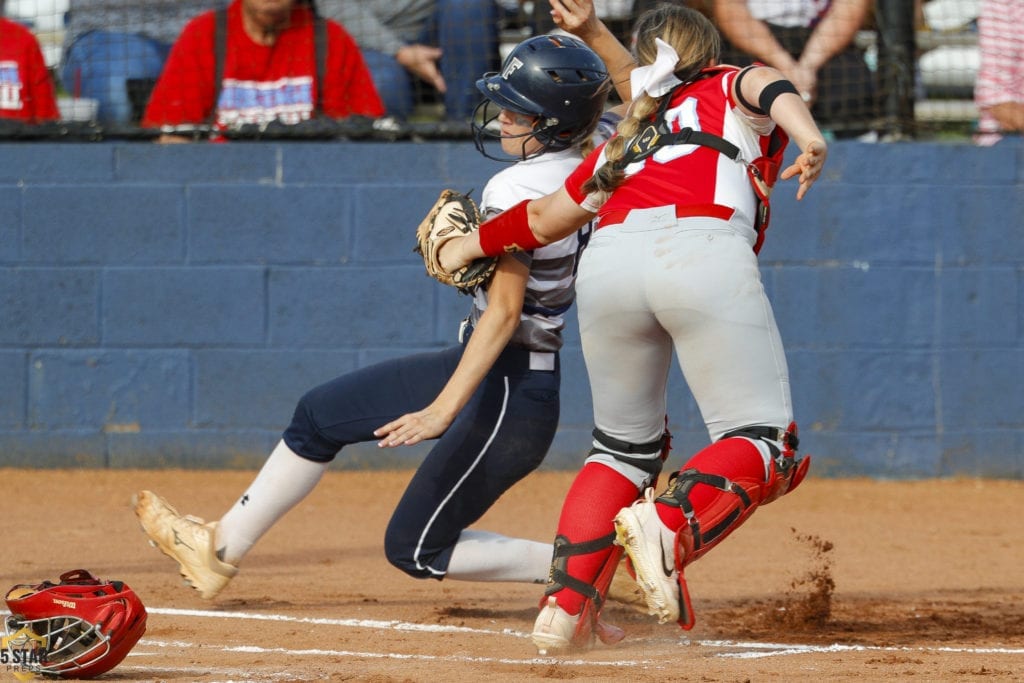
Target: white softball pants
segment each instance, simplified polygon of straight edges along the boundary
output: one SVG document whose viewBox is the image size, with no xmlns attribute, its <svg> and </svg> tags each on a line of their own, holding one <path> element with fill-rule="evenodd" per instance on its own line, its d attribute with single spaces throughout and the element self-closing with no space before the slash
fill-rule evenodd
<svg viewBox="0 0 1024 683">
<path fill-rule="evenodd" d="M 751 235 L 725 221 L 709 218 L 638 220 L 642 212 L 632 212 L 626 223 L 598 229 L 593 235 L 581 259 L 577 284 L 582 347 L 592 390 L 595 425 L 609 436 L 634 444 L 655 441 L 664 431 L 667 383 L 674 348 L 687 383 L 697 403 L 712 441 L 741 426 L 762 425 L 786 428 L 792 420 L 792 405 L 786 360 L 771 306 L 763 289 Z"/>
</svg>

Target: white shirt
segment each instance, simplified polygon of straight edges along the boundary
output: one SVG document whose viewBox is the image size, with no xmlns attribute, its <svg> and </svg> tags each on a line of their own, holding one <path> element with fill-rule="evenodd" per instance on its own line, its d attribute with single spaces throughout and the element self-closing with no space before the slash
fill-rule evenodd
<svg viewBox="0 0 1024 683">
<path fill-rule="evenodd" d="M 829 7 L 831 0 L 748 0 L 748 7 L 753 17 L 760 20 L 774 25 L 788 27 L 809 27 L 814 21 L 822 16 Z"/>
</svg>

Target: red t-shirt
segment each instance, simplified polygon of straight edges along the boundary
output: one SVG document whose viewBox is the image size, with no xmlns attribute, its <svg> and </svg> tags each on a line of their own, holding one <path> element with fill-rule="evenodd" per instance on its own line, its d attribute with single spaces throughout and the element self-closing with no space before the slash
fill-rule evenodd
<svg viewBox="0 0 1024 683">
<path fill-rule="evenodd" d="M 280 33 L 274 46 L 260 46 L 246 34 L 243 26 L 240 1 L 234 0 L 228 8 L 222 85 L 218 103 L 216 125 L 222 128 L 244 123 L 263 123 L 275 120 L 291 123 L 311 118 L 314 111 L 316 65 L 313 16 L 307 5 L 299 5 L 293 9 L 290 25 Z M 215 41 L 215 12 L 211 11 L 197 17 L 187 24 L 172 49 L 160 78 L 155 87 L 141 124 L 146 127 L 208 122 L 214 109 Z M 340 24 L 327 19 L 327 47 L 324 74 L 322 113 L 334 119 L 354 115 L 377 117 L 383 115 L 384 109 L 357 45 Z"/>
<path fill-rule="evenodd" d="M 22 25 L 0 16 L 0 118 L 21 120 L 28 123 L 59 119 L 52 82 L 38 43 L 32 33 Z"/>
</svg>

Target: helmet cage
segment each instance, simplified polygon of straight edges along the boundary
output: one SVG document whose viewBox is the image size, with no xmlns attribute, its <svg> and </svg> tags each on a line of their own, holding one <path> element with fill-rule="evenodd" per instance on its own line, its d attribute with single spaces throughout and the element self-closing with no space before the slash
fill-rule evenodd
<svg viewBox="0 0 1024 683">
<path fill-rule="evenodd" d="M 512 162 L 534 158 L 550 151 L 556 151 L 570 147 L 576 142 L 562 144 L 555 141 L 552 135 L 548 134 L 551 128 L 557 126 L 558 118 L 545 119 L 537 114 L 523 111 L 490 99 L 484 99 L 476 107 L 471 124 L 475 148 L 484 156 L 495 161 Z M 512 136 L 503 135 L 500 130 L 500 125 L 497 120 L 504 109 L 526 116 L 538 119 L 530 132 Z M 515 157 L 509 157 L 506 153 L 499 156 L 489 153 L 488 141 L 499 141 L 508 139 L 522 140 L 521 153 Z M 540 148 L 530 153 L 524 151 L 529 139 L 537 139 L 541 144 Z"/>
<path fill-rule="evenodd" d="M 24 667 L 33 673 L 65 677 L 69 677 L 106 656 L 111 650 L 110 635 L 102 633 L 100 624 L 91 624 L 82 618 L 73 616 L 48 617 L 26 620 L 10 615 L 5 621 L 5 641 L 10 660 L 15 662 L 17 646 L 16 634 L 25 628 L 43 639 L 45 656 L 39 661 L 26 661 Z"/>
<path fill-rule="evenodd" d="M 11 615 L 4 620 L 4 644 L 11 660 L 16 652 L 23 655 L 30 639 L 42 646 L 43 652 L 39 661 L 28 661 L 25 668 L 30 671 L 69 678 L 90 678 L 109 671 L 123 660 L 146 631 L 147 611 L 138 596 L 124 582 L 98 580 L 85 570 L 74 570 L 60 575 L 60 583 L 45 581 L 37 585 L 20 584 L 10 589 L 6 596 L 6 603 Z"/>
</svg>

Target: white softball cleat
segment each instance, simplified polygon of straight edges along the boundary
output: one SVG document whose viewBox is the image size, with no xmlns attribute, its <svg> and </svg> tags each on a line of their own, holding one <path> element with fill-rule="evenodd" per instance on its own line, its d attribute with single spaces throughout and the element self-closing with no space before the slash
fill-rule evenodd
<svg viewBox="0 0 1024 683">
<path fill-rule="evenodd" d="M 535 623 L 531 638 L 541 656 L 558 654 L 572 649 L 572 641 L 576 630 L 579 617 L 570 615 L 558 605 L 554 596 L 549 596 L 546 604 L 540 611 Z"/>
<path fill-rule="evenodd" d="M 642 613 L 647 615 L 647 606 L 643 591 L 639 587 L 635 579 L 629 572 L 626 565 L 626 560 L 620 562 L 613 576 L 607 592 L 606 600 L 630 607 Z"/>
<path fill-rule="evenodd" d="M 186 583 L 196 590 L 203 599 L 212 599 L 222 590 L 238 572 L 238 568 L 219 559 L 214 548 L 216 522 L 206 523 L 202 519 L 192 516 L 183 516 L 160 496 L 150 491 L 142 490 L 133 497 L 134 510 L 144 531 L 150 539 L 150 544 L 179 563 L 179 571 Z"/>
<path fill-rule="evenodd" d="M 549 596 L 547 602 L 538 615 L 531 638 L 538 650 L 538 654 L 542 656 L 584 651 L 593 646 L 595 639 L 607 645 L 612 645 L 622 640 L 625 636 L 625 632 L 617 626 L 598 620 L 593 623 L 580 621 L 581 615 L 572 616 L 558 605 L 555 596 Z"/>
<path fill-rule="evenodd" d="M 644 497 L 618 513 L 615 518 L 616 542 L 623 546 L 631 561 L 636 575 L 636 582 L 644 594 L 649 614 L 656 616 L 660 623 L 680 620 L 680 598 L 679 573 L 676 567 L 674 550 L 675 536 L 660 520 L 655 506 L 653 488 L 647 488 Z"/>
</svg>

